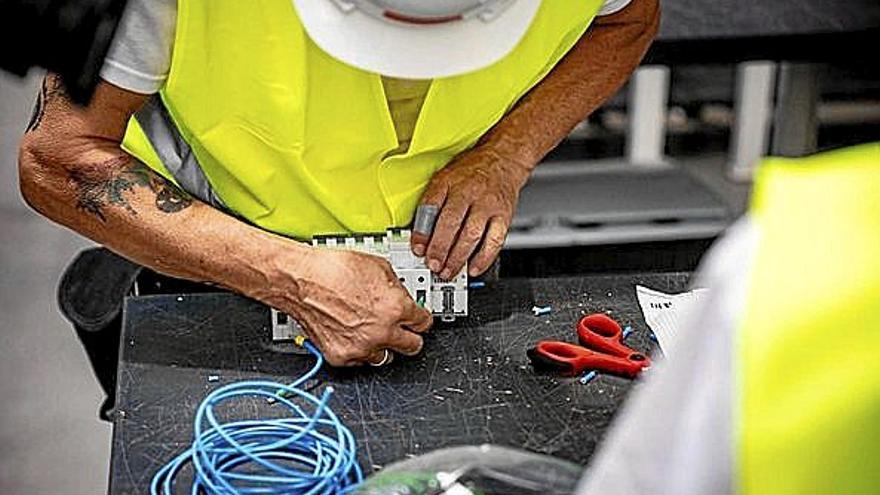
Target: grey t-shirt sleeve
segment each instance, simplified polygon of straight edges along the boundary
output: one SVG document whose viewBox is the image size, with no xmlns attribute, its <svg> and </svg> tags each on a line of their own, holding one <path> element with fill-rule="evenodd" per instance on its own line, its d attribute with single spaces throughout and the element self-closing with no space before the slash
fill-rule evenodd
<svg viewBox="0 0 880 495">
<path fill-rule="evenodd" d="M 171 62 L 177 16 L 177 0 L 129 0 L 126 12 L 120 24 L 101 71 L 101 77 L 108 82 L 124 89 L 143 94 L 151 94 L 157 92 L 163 85 L 167 78 Z"/>
</svg>

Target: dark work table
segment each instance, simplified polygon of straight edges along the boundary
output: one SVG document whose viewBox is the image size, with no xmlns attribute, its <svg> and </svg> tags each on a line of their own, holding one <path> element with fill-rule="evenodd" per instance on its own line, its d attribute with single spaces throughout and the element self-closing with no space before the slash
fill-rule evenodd
<svg viewBox="0 0 880 495">
<path fill-rule="evenodd" d="M 626 343 L 645 352 L 652 346 L 635 295 L 636 283 L 671 293 L 686 290 L 687 273 L 657 274 L 530 279 L 507 279 L 470 292 L 470 317 L 448 324 L 437 322 L 418 358 L 400 358 L 388 367 L 341 370 L 325 369 L 318 374 L 317 391 L 330 384 L 337 390 L 330 405 L 357 436 L 360 463 L 367 474 L 395 461 L 452 445 L 491 443 L 522 448 L 586 464 L 633 383 L 628 380 L 604 374 L 586 386 L 575 379 L 534 372 L 524 352 L 539 339 L 548 337 L 575 341 L 574 324 L 583 313 L 604 312 L 636 330 Z M 152 474 L 191 442 L 193 413 L 208 391 L 236 380 L 260 378 L 287 382 L 309 369 L 313 359 L 271 343 L 268 308 L 243 297 L 224 293 L 130 297 L 125 306 L 111 466 L 110 494 L 147 493 Z M 244 401 L 233 413 L 249 415 L 274 407 L 263 400 Z M 533 305 L 552 305 L 552 314 L 536 317 L 529 311 Z M 208 381 L 210 375 L 218 375 L 219 381 Z"/>
<path fill-rule="evenodd" d="M 715 38 L 730 38 L 752 36 L 811 34 L 865 30 L 880 25 L 880 4 L 874 0 L 778 0 L 774 1 L 758 0 L 660 0 L 663 15 L 659 36 L 661 40 Z"/>
<path fill-rule="evenodd" d="M 661 24 L 657 39 L 647 57 L 647 63 L 718 63 L 760 59 L 777 59 L 831 62 L 854 60 L 873 61 L 876 57 L 874 48 L 880 40 L 880 2 L 872 0 L 660 0 L 662 11 Z"/>
</svg>

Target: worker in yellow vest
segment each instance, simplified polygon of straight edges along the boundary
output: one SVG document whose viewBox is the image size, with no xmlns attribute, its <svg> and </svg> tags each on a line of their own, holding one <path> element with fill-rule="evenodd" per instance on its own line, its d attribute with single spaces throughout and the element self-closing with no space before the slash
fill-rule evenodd
<svg viewBox="0 0 880 495">
<path fill-rule="evenodd" d="M 48 75 L 20 151 L 20 174 L 23 197 L 37 210 L 131 260 L 165 274 L 229 288 L 294 315 L 333 366 L 388 362 L 392 352 L 418 354 L 432 317 L 409 298 L 387 263 L 357 252 L 315 251 L 301 242 L 316 235 L 373 232 L 410 224 L 419 206 L 427 223 L 437 222 L 432 235 L 414 235 L 412 248 L 440 276 L 455 275 L 469 259 L 471 276 L 485 271 L 499 254 L 521 190 L 534 166 L 579 122 L 619 89 L 646 51 L 658 27 L 657 0 L 261 0 L 133 0 L 102 71 L 103 80 L 87 109 L 74 108 L 55 76 Z"/>
<path fill-rule="evenodd" d="M 874 494 L 880 485 L 880 359 L 875 355 L 880 347 L 880 142 L 796 159 L 770 158 L 758 170 L 750 213 L 731 228 L 705 259 L 695 284 L 710 289 L 697 311 L 680 330 L 669 360 L 656 366 L 628 401 L 576 490 L 577 495 L 606 494 L 747 494 L 788 495 L 814 493 Z"/>
</svg>

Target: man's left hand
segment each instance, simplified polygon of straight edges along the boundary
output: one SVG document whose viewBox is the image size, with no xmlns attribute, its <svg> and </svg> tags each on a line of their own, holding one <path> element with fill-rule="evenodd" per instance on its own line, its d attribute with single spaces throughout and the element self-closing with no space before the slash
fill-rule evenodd
<svg viewBox="0 0 880 495">
<path fill-rule="evenodd" d="M 439 215 L 430 239 L 422 233 L 412 232 L 412 249 L 417 256 L 425 255 L 427 266 L 445 280 L 455 276 L 470 258 L 468 274 L 474 277 L 486 271 L 497 257 L 504 243 L 518 199 L 520 191 L 528 178 L 531 166 L 503 156 L 488 146 L 479 146 L 458 156 L 448 165 L 433 176 L 422 198 L 421 204 L 438 207 Z"/>
</svg>

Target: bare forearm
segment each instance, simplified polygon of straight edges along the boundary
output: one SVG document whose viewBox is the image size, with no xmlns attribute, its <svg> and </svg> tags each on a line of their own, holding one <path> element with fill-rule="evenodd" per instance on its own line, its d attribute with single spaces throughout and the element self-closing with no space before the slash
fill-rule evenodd
<svg viewBox="0 0 880 495">
<path fill-rule="evenodd" d="M 333 366 L 385 361 L 388 349 L 411 356 L 422 348 L 422 333 L 431 326 L 431 314 L 414 303 L 385 259 L 353 251 L 317 250 L 254 227 L 194 199 L 120 149 L 127 123 L 149 97 L 101 82 L 90 105 L 84 108 L 72 106 L 57 78 L 50 74 L 45 80 L 20 150 L 20 185 L 24 198 L 42 214 L 87 236 L 130 259 L 169 275 L 225 286 L 293 315 Z"/>
<path fill-rule="evenodd" d="M 545 79 L 530 91 L 509 114 L 504 117 L 482 140 L 482 145 L 488 146 L 511 159 L 515 159 L 530 168 L 534 166 L 567 135 L 573 128 L 614 94 L 625 82 L 642 59 L 656 34 L 659 23 L 659 6 L 656 0 L 633 0 L 633 3 L 620 12 L 610 16 L 598 18 L 587 32 Z"/>
<path fill-rule="evenodd" d="M 74 230 L 143 265 L 172 276 L 221 285 L 263 300 L 271 298 L 267 292 L 271 286 L 273 254 L 285 249 L 286 254 L 306 249 L 299 244 L 261 231 L 194 199 L 132 157 L 118 149 L 93 149 L 83 153 L 70 163 L 54 162 L 31 151 L 27 137 L 20 158 L 22 192 L 29 204 L 49 218 Z"/>
<path fill-rule="evenodd" d="M 280 296 L 269 292 L 278 285 L 278 263 L 295 264 L 306 248 L 298 243 L 261 231 L 194 199 L 123 151 L 120 146 L 128 119 L 148 98 L 104 83 L 99 86 L 90 105 L 83 109 L 72 104 L 58 78 L 50 73 L 44 80 L 33 115 L 21 144 L 19 160 L 20 184 L 23 196 L 34 208 L 48 217 L 102 244 L 128 258 L 168 275 L 221 285 L 267 302 Z M 296 287 L 296 281 L 284 280 L 285 297 L 297 297 L 289 290 Z"/>
</svg>

